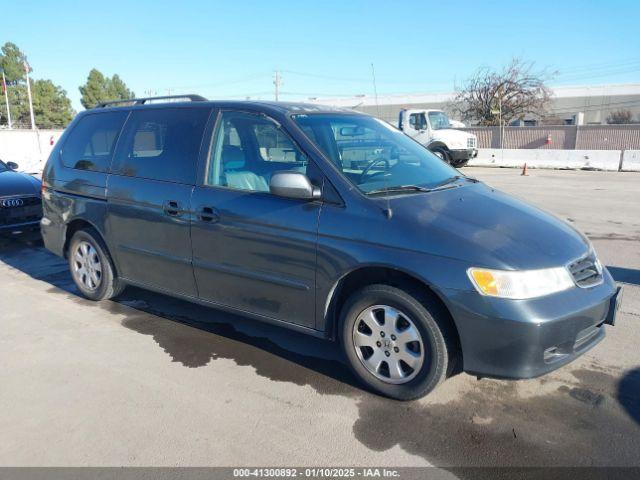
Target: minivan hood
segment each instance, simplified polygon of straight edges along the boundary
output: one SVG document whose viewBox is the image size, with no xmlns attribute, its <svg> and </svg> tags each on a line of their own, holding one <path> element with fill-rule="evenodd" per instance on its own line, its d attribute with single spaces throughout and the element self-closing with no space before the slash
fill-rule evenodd
<svg viewBox="0 0 640 480">
<path fill-rule="evenodd" d="M 586 237 L 565 222 L 552 215 L 515 198 L 493 189 L 481 183 L 464 183 L 452 188 L 427 193 L 407 194 L 389 199 L 389 207 L 393 210 L 392 219 L 400 224 L 398 230 L 402 233 L 404 247 L 467 261 L 477 266 L 507 269 L 537 269 L 564 265 L 589 252 L 590 245 Z"/>
<path fill-rule="evenodd" d="M 33 195 L 39 193 L 39 181 L 29 175 L 9 170 L 0 172 L 0 197 L 6 196 L 23 195 Z"/>
</svg>

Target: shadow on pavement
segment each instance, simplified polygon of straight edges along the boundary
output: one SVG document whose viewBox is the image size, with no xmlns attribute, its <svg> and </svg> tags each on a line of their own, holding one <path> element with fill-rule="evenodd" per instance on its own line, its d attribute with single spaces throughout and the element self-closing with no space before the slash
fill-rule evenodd
<svg viewBox="0 0 640 480">
<path fill-rule="evenodd" d="M 637 368 L 626 373 L 626 374 L 620 381 L 618 385 L 618 400 L 622 406 L 633 420 L 640 425 L 640 368 Z"/>
<path fill-rule="evenodd" d="M 301 333 L 216 309 L 203 306 L 139 288 L 129 287 L 114 301 L 91 302 L 81 297 L 69 273 L 66 261 L 48 252 L 37 238 L 26 237 L 0 238 L 0 261 L 38 280 L 50 283 L 50 293 L 68 295 L 73 301 L 85 303 L 89 307 L 98 307 L 123 318 L 122 325 L 141 334 L 148 335 L 176 362 L 190 368 L 202 367 L 219 358 L 233 359 L 238 365 L 253 365 L 257 373 L 276 381 L 287 381 L 300 385 L 310 384 L 320 393 L 343 394 L 362 394 L 357 381 L 343 361 L 337 344 Z M 303 368 L 291 368 L 296 364 Z"/>
<path fill-rule="evenodd" d="M 607 268 L 611 274 L 615 281 L 629 284 L 638 285 L 640 286 L 640 270 L 613 266 L 607 266 Z"/>
</svg>

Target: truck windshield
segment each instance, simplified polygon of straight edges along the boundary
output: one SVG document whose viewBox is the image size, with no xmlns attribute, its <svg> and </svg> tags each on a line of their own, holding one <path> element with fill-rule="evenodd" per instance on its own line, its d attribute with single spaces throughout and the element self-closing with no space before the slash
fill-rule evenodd
<svg viewBox="0 0 640 480">
<path fill-rule="evenodd" d="M 375 195 L 389 193 L 415 193 L 439 186 L 459 173 L 430 152 L 424 147 L 387 123 L 372 117 L 354 114 L 299 114 L 292 117 L 307 136 L 343 173 L 359 190 L 366 194 Z"/>
<path fill-rule="evenodd" d="M 452 128 L 448 116 L 444 112 L 438 111 L 430 111 L 428 115 L 431 126 L 433 130 Z"/>
</svg>

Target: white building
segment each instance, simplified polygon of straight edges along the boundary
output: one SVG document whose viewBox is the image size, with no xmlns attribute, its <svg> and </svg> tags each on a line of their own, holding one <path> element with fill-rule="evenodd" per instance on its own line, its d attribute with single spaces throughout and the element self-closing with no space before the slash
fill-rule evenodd
<svg viewBox="0 0 640 480">
<path fill-rule="evenodd" d="M 640 123 L 640 83 L 628 84 L 589 86 L 565 86 L 552 88 L 553 94 L 549 114 L 542 121 L 547 124 L 605 124 L 609 113 L 619 110 L 628 110 L 632 113 L 634 122 Z M 356 95 L 352 97 L 328 98 L 310 98 L 309 102 L 351 108 L 371 114 L 390 122 L 397 122 L 399 111 L 403 108 L 418 108 L 441 109 L 451 112 L 450 105 L 455 93 L 417 93 L 405 94 L 378 95 L 377 98 L 370 94 Z M 540 123 L 540 119 L 526 119 L 522 124 L 533 125 Z"/>
</svg>

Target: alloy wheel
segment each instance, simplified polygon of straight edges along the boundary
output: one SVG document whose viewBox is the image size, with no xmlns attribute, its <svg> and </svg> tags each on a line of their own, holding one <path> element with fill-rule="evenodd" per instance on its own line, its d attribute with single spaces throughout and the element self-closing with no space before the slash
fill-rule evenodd
<svg viewBox="0 0 640 480">
<path fill-rule="evenodd" d="M 410 381 L 418 374 L 424 362 L 425 353 L 421 334 L 412 319 L 402 311 L 386 305 L 374 305 L 366 309 L 359 314 L 354 324 L 352 334 L 353 344 L 359 359 L 363 365 L 370 373 L 383 382 L 394 384 L 402 384 Z"/>
<path fill-rule="evenodd" d="M 77 245 L 73 254 L 73 273 L 78 283 L 88 290 L 93 291 L 99 288 L 102 280 L 102 266 L 98 252 L 88 241 L 81 241 Z"/>
</svg>

